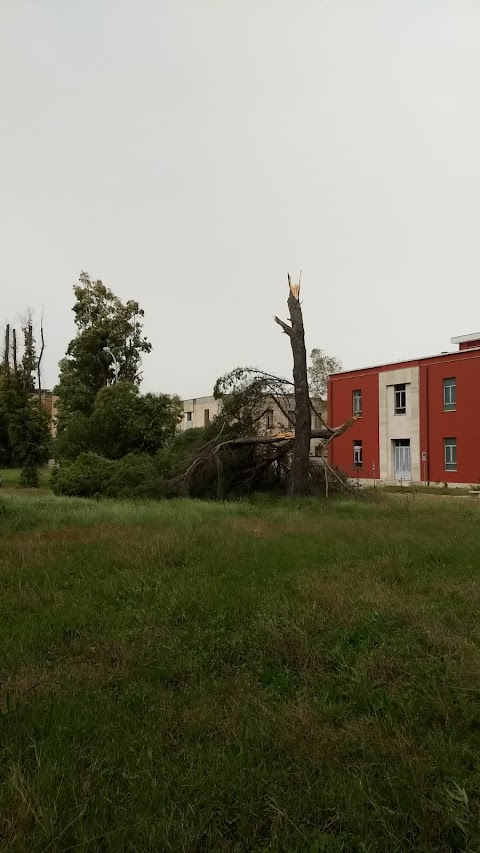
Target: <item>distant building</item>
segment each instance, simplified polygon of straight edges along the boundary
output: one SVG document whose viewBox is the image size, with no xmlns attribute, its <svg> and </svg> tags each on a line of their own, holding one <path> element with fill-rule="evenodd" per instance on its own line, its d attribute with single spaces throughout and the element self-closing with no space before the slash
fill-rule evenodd
<svg viewBox="0 0 480 853">
<path fill-rule="evenodd" d="M 51 391 L 47 390 L 41 390 L 40 395 L 41 401 L 48 415 L 50 431 L 52 437 L 55 437 L 57 425 L 56 426 L 57 412 L 58 396 Z M 34 394 L 34 399 L 38 399 L 38 390 Z"/>
<path fill-rule="evenodd" d="M 191 428 L 202 428 L 207 426 L 219 413 L 222 404 L 211 395 L 198 398 L 194 398 L 183 401 L 183 416 L 178 428 L 182 432 Z M 264 434 L 293 430 L 294 426 L 270 395 L 265 395 L 263 410 L 260 414 L 260 432 Z M 295 413 L 295 401 L 293 395 L 288 397 L 286 401 L 290 418 L 294 421 Z M 325 414 L 326 406 L 325 402 L 315 398 L 312 402 L 316 409 L 322 416 Z M 319 455 L 320 440 L 312 438 L 311 447 L 311 456 Z M 322 426 L 319 416 L 312 411 L 312 429 L 319 430 Z"/>
<path fill-rule="evenodd" d="M 480 458 L 479 447 L 480 405 L 478 391 L 480 384 L 480 332 L 451 339 L 451 343 L 459 346 L 458 351 L 357 370 L 347 371 L 331 375 L 328 382 L 328 424 L 339 425 L 356 413 L 358 419 L 350 429 L 329 445 L 329 461 L 347 475 L 368 483 L 376 480 L 385 483 L 407 482 L 418 483 L 447 483 L 465 485 L 480 483 Z"/>
</svg>

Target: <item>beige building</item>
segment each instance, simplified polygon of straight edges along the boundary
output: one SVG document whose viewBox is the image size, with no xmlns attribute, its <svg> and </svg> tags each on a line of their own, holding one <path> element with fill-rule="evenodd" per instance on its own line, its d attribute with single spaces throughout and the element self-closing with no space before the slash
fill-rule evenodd
<svg viewBox="0 0 480 853">
<path fill-rule="evenodd" d="M 50 431 L 52 437 L 55 437 L 56 433 L 57 406 L 59 397 L 51 392 L 53 391 L 43 390 L 40 392 L 41 396 L 41 401 L 43 406 L 48 414 Z M 38 398 L 38 391 L 36 391 L 33 398 Z"/>
<path fill-rule="evenodd" d="M 379 372 L 379 455 L 380 463 L 379 480 L 394 483 L 405 480 L 421 483 L 422 477 L 420 467 L 420 427 L 419 370 L 418 366 Z M 397 416 L 399 411 L 403 413 L 402 417 Z M 404 396 L 397 399 L 399 394 Z"/>
<path fill-rule="evenodd" d="M 204 396 L 183 401 L 183 416 L 178 428 L 182 432 L 191 428 L 204 428 L 219 414 L 221 403 L 212 396 Z M 261 417 L 261 432 L 267 434 L 282 431 L 288 431 L 292 429 L 292 424 L 278 405 L 268 394 L 265 398 L 265 407 Z M 315 410 L 325 416 L 326 408 L 325 402 L 318 399 L 312 400 Z M 320 440 L 312 438 L 310 455 L 315 456 L 319 455 Z M 295 402 L 293 395 L 287 399 L 287 403 L 290 417 L 294 420 L 295 412 Z M 319 416 L 312 412 L 312 430 L 318 430 L 322 426 Z"/>
</svg>

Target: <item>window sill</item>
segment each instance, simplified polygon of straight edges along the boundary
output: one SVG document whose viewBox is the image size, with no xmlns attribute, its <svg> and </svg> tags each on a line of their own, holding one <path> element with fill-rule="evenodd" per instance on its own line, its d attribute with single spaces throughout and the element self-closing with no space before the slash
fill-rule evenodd
<svg viewBox="0 0 480 853">
<path fill-rule="evenodd" d="M 445 407 L 442 411 L 445 413 L 454 412 L 456 412 L 456 408 L 452 408 L 446 409 Z"/>
</svg>

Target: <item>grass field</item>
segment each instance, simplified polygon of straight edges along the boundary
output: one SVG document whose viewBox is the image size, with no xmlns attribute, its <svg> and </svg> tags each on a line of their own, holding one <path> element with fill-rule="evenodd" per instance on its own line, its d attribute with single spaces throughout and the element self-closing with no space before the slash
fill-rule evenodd
<svg viewBox="0 0 480 853">
<path fill-rule="evenodd" d="M 0 469 L 0 476 L 2 487 L 5 491 L 21 488 L 20 479 L 21 471 L 17 468 L 13 468 L 11 469 Z M 49 485 L 51 474 L 51 468 L 46 467 L 39 470 L 39 485 L 41 490 L 45 491 L 49 489 Z M 33 490 L 27 489 L 23 489 L 24 494 L 25 493 L 33 492 L 31 493 L 38 495 L 39 491 L 38 489 Z"/>
<path fill-rule="evenodd" d="M 25 497 L 18 493 L 0 496 L 0 850 L 34 853 L 107 853 L 290 851 L 309 853 L 393 853 L 397 851 L 479 851 L 480 753 L 480 539 L 480 508 L 475 501 L 384 496 L 375 500 L 225 505 L 184 501 L 136 504 Z"/>
</svg>

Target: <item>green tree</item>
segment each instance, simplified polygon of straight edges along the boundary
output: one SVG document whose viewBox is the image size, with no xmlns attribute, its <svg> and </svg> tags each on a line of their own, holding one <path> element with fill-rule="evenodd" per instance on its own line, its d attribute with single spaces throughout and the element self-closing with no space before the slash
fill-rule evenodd
<svg viewBox="0 0 480 853">
<path fill-rule="evenodd" d="M 144 313 L 137 301 L 129 300 L 124 303 L 99 280 L 92 281 L 87 273 L 82 272 L 78 284 L 74 286 L 75 302 L 73 309 L 77 331 L 75 338 L 69 343 L 65 357 L 60 363 L 60 377 L 55 392 L 59 395 L 58 428 L 59 434 L 66 428 L 70 420 L 80 413 L 88 416 L 92 414 L 97 393 L 101 389 L 111 384 L 116 380 L 124 380 L 139 385 L 141 378 L 140 366 L 142 354 L 151 352 L 151 345 L 143 334 L 143 321 Z"/>
<path fill-rule="evenodd" d="M 75 460 L 81 453 L 92 451 L 108 459 L 119 459 L 130 453 L 137 453 L 153 455 L 171 441 L 181 417 L 181 403 L 178 398 L 163 394 L 157 395 L 150 393 L 141 396 L 138 386 L 132 382 L 120 381 L 111 386 L 103 388 L 96 395 L 93 411 L 90 416 L 80 413 L 72 419 L 68 427 L 58 435 L 55 452 L 56 459 Z"/>
<path fill-rule="evenodd" d="M 182 407 L 178 398 L 163 394 L 156 395 L 151 393 L 141 395 L 137 386 L 133 382 L 121 381 L 110 387 L 102 389 L 97 395 L 91 420 L 91 433 L 94 437 L 93 447 L 96 452 L 108 458 L 118 459 L 132 452 L 153 455 L 172 439 L 181 417 Z"/>
<path fill-rule="evenodd" d="M 12 366 L 8 347 L 4 355 L 4 361 L 0 373 L 0 440 L 1 450 L 0 455 L 2 464 L 22 467 L 21 480 L 24 485 L 34 486 L 38 485 L 38 469 L 49 460 L 51 448 L 51 441 L 47 414 L 34 394 L 35 383 L 34 376 L 37 363 L 32 327 L 30 321 L 24 328 L 24 350 L 21 362 L 17 365 L 16 353 Z"/>
<path fill-rule="evenodd" d="M 310 364 L 308 371 L 309 385 L 311 396 L 325 400 L 327 392 L 327 384 L 328 376 L 333 373 L 339 373 L 342 369 L 342 362 L 336 357 L 327 355 L 322 349 L 314 348 L 310 354 Z"/>
</svg>

